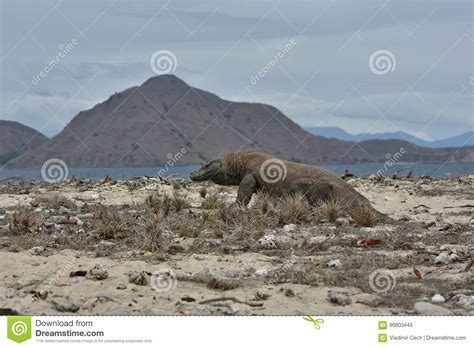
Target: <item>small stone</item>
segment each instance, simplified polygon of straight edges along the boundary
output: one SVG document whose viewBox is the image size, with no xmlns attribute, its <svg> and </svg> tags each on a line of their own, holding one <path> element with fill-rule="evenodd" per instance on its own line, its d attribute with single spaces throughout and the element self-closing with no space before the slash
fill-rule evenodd
<svg viewBox="0 0 474 348">
<path fill-rule="evenodd" d="M 264 268 L 262 269 L 260 269 L 255 272 L 255 276 L 260 277 L 266 276 L 268 274 L 268 270 Z"/>
<path fill-rule="evenodd" d="M 290 224 L 283 226 L 283 232 L 288 233 L 294 231 L 296 229 L 296 225 L 294 224 Z"/>
<path fill-rule="evenodd" d="M 440 294 L 436 294 L 431 298 L 431 302 L 436 303 L 443 303 L 445 302 L 445 298 L 441 295 Z"/>
<path fill-rule="evenodd" d="M 63 206 L 60 206 L 58 209 L 58 213 L 62 215 L 68 214 L 70 213 L 70 209 L 67 208 Z"/>
<path fill-rule="evenodd" d="M 120 284 L 115 288 L 118 290 L 124 290 L 128 287 L 124 284 Z"/>
<path fill-rule="evenodd" d="M 415 242 L 413 246 L 415 248 L 413 249 L 420 250 L 425 250 L 426 248 L 425 244 L 422 242 Z"/>
<path fill-rule="evenodd" d="M 469 296 L 462 294 L 457 294 L 450 299 L 449 302 L 457 306 L 459 306 L 465 308 L 466 310 L 470 310 L 474 309 L 474 297 L 473 295 Z"/>
<path fill-rule="evenodd" d="M 390 214 L 390 219 L 391 218 L 398 221 L 407 221 L 411 220 L 411 217 L 409 213 L 401 211 L 402 212 L 397 212 L 391 215 Z"/>
<path fill-rule="evenodd" d="M 447 315 L 453 315 L 453 314 L 450 310 L 443 307 L 426 302 L 416 302 L 414 306 L 414 310 L 417 314 L 421 315 L 425 315 L 429 316 L 434 315 L 440 316 Z"/>
<path fill-rule="evenodd" d="M 27 251 L 32 255 L 40 255 L 43 251 L 44 253 L 45 248 L 42 246 L 36 246 L 32 248 Z"/>
<path fill-rule="evenodd" d="M 332 268 L 338 268 L 342 266 L 342 262 L 338 259 L 334 260 L 332 260 L 327 263 L 327 267 Z"/>
<path fill-rule="evenodd" d="M 275 235 L 271 234 L 270 235 L 266 235 L 259 239 L 258 242 L 260 245 L 261 246 L 265 248 L 276 248 L 277 244 Z"/>
<path fill-rule="evenodd" d="M 78 311 L 80 307 L 79 306 L 79 305 L 69 298 L 67 297 L 65 298 L 61 298 L 53 300 L 53 304 L 56 309 L 57 310 L 61 312 L 69 312 L 74 313 Z"/>
<path fill-rule="evenodd" d="M 357 294 L 352 297 L 355 303 L 360 303 L 366 305 L 370 307 L 377 307 L 380 305 L 381 301 L 380 297 L 374 294 L 364 293 L 360 293 L 362 294 Z"/>
<path fill-rule="evenodd" d="M 136 285 L 140 285 L 144 286 L 148 284 L 148 278 L 149 278 L 146 272 L 144 271 L 138 272 L 140 271 L 131 271 L 129 274 L 129 282 L 134 284 Z M 136 290 L 131 289 L 134 291 Z"/>
<path fill-rule="evenodd" d="M 226 277 L 231 278 L 238 278 L 240 274 L 239 270 L 235 269 L 228 269 L 225 274 Z"/>
<path fill-rule="evenodd" d="M 450 253 L 446 251 L 442 252 L 435 258 L 435 263 L 438 264 L 442 263 L 444 264 L 448 264 L 458 260 L 459 258 L 457 254 L 455 253 Z"/>
<path fill-rule="evenodd" d="M 346 295 L 342 293 L 333 291 L 329 291 L 327 295 L 328 298 L 330 302 L 343 306 L 348 305 L 352 302 L 350 298 Z"/>
<path fill-rule="evenodd" d="M 108 278 L 108 272 L 104 267 L 99 264 L 97 264 L 90 270 L 89 270 L 86 276 L 88 279 L 101 280 Z"/>
</svg>

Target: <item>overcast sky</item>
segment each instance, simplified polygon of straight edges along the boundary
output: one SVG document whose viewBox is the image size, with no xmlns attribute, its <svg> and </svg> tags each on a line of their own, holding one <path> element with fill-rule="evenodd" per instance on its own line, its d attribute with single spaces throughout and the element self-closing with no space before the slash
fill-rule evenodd
<svg viewBox="0 0 474 348">
<path fill-rule="evenodd" d="M 338 0 L 310 1 L 281 0 L 249 1 L 238 0 L 202 1 L 124 1 L 80 0 L 48 1 L 1 0 L 1 119 L 16 120 L 39 130 L 50 137 L 57 134 L 79 111 L 90 108 L 114 93 L 143 82 L 155 74 L 150 65 L 150 58 L 157 51 L 170 50 L 176 58 L 176 75 L 190 84 L 231 100 L 263 102 L 274 105 L 299 124 L 306 126 L 338 126 L 350 132 L 382 132 L 402 130 L 425 139 L 438 139 L 453 136 L 473 129 L 473 93 L 474 89 L 473 54 L 474 31 L 472 1 L 447 0 L 373 1 Z M 69 51 L 56 59 L 59 52 L 64 52 L 67 46 Z M 381 50 L 382 59 L 372 54 Z M 50 68 L 52 59 L 58 63 Z"/>
</svg>

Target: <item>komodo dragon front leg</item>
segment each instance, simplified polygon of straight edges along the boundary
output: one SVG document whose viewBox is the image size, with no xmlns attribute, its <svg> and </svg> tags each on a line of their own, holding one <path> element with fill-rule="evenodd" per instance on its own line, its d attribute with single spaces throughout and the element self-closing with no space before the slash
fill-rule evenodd
<svg viewBox="0 0 474 348">
<path fill-rule="evenodd" d="M 247 206 L 251 199 L 254 192 L 256 192 L 257 184 L 256 180 L 252 174 L 248 174 L 244 176 L 239 185 L 236 202 L 237 203 L 244 206 Z"/>
</svg>

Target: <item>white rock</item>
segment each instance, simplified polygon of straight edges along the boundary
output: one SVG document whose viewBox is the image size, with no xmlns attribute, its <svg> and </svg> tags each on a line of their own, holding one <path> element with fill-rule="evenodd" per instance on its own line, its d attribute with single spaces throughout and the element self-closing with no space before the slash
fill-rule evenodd
<svg viewBox="0 0 474 348">
<path fill-rule="evenodd" d="M 259 239 L 258 242 L 262 247 L 269 248 L 275 248 L 277 245 L 277 243 L 275 235 L 271 234 L 267 235 L 266 235 Z"/>
<path fill-rule="evenodd" d="M 435 263 L 438 264 L 440 263 L 449 264 L 451 261 L 449 257 L 448 252 L 441 252 L 435 259 Z"/>
<path fill-rule="evenodd" d="M 458 260 L 459 258 L 457 254 L 455 253 L 450 253 L 446 251 L 442 251 L 435 259 L 435 263 L 437 264 L 441 263 L 448 264 Z"/>
<path fill-rule="evenodd" d="M 28 251 L 31 255 L 38 255 L 40 254 L 45 250 L 43 246 L 36 246 L 32 248 Z"/>
<path fill-rule="evenodd" d="M 58 213 L 62 215 L 70 213 L 70 209 L 67 208 L 63 206 L 60 206 L 58 209 Z"/>
<path fill-rule="evenodd" d="M 448 255 L 448 257 L 451 263 L 452 262 L 457 261 L 459 258 L 457 254 L 456 253 L 452 253 Z"/>
<path fill-rule="evenodd" d="M 290 232 L 294 231 L 296 229 L 296 225 L 294 224 L 289 224 L 284 226 L 283 227 L 283 232 L 287 233 Z"/>
<path fill-rule="evenodd" d="M 432 302 L 435 303 L 443 303 L 445 302 L 445 298 L 441 295 L 439 294 L 435 294 L 431 299 Z"/>
<path fill-rule="evenodd" d="M 268 270 L 264 268 L 260 269 L 259 269 L 255 272 L 255 276 L 260 277 L 266 276 L 268 274 Z"/>
<path fill-rule="evenodd" d="M 334 260 L 332 260 L 327 263 L 327 267 L 332 268 L 338 268 L 342 266 L 342 262 L 338 259 Z"/>
<path fill-rule="evenodd" d="M 424 243 L 420 242 L 415 242 L 414 244 L 414 248 L 418 250 L 424 250 L 426 247 Z"/>
<path fill-rule="evenodd" d="M 440 316 L 445 315 L 451 315 L 453 314 L 450 310 L 443 307 L 426 302 L 418 302 L 414 304 L 414 309 L 417 314 L 424 315 L 429 315 L 427 316 L 436 315 Z"/>
<path fill-rule="evenodd" d="M 470 310 L 474 308 L 474 297 L 473 295 L 469 296 L 462 294 L 457 294 L 450 299 L 449 302 L 454 304 L 458 306 L 464 307 L 465 309 Z"/>
<path fill-rule="evenodd" d="M 391 215 L 390 214 L 390 219 L 391 218 L 398 221 L 407 221 L 411 220 L 411 217 L 409 213 L 408 212 L 400 211 L 401 212 L 397 212 Z"/>
</svg>

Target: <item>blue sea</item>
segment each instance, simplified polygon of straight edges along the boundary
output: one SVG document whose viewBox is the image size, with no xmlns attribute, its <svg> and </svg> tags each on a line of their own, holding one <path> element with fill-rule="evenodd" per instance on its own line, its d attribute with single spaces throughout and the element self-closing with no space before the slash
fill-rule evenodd
<svg viewBox="0 0 474 348">
<path fill-rule="evenodd" d="M 387 168 L 385 175 L 390 175 L 403 168 L 408 168 L 398 174 L 403 175 L 411 170 L 413 176 L 452 177 L 474 175 L 474 163 L 441 163 L 435 164 L 432 163 L 428 164 L 395 164 L 391 167 Z M 102 180 L 108 175 L 117 180 L 121 180 L 144 176 L 156 176 L 162 167 L 118 167 L 116 168 L 68 168 L 68 178 L 76 177 L 85 178 L 96 180 Z M 383 163 L 366 163 L 364 164 L 338 164 L 318 165 L 318 167 L 324 168 L 338 175 L 342 175 L 346 169 L 358 177 L 365 178 L 372 173 L 376 173 L 379 169 L 383 168 Z M 0 170 L 0 179 L 13 177 L 25 180 L 42 180 L 41 169 Z M 189 178 L 189 173 L 200 166 L 176 166 L 168 168 L 165 176 L 171 175 L 185 179 Z"/>
</svg>

